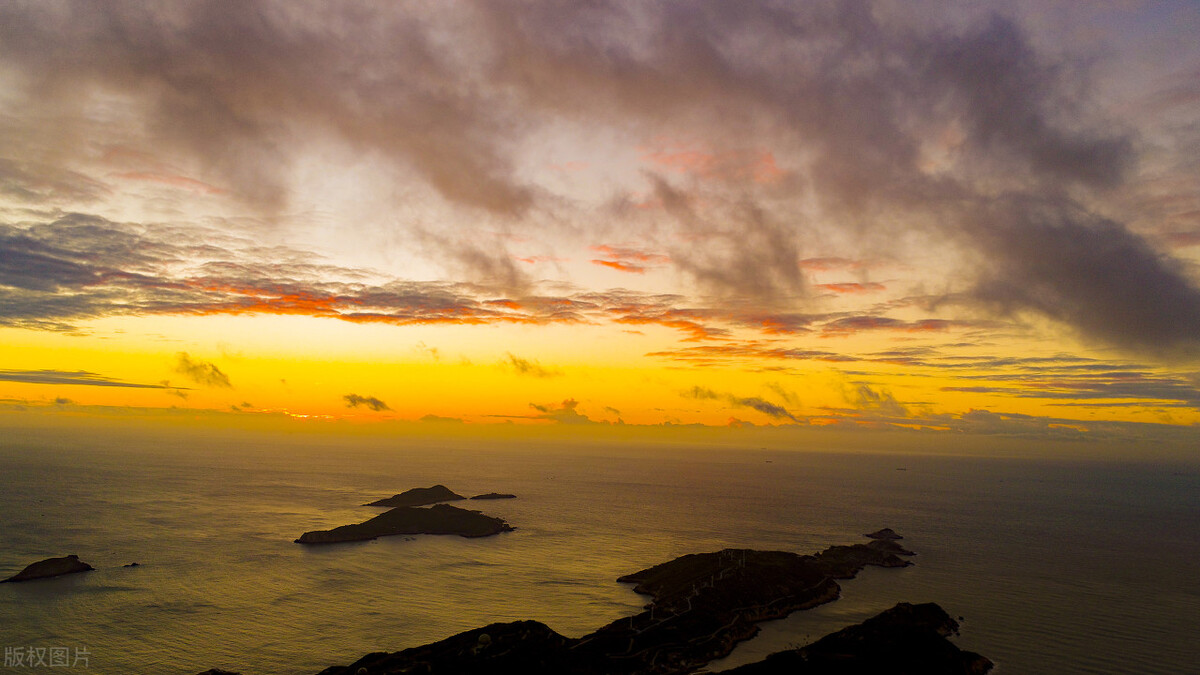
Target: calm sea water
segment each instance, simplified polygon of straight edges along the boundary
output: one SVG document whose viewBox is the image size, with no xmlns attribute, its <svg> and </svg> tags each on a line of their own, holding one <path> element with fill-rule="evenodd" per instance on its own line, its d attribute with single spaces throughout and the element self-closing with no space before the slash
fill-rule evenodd
<svg viewBox="0 0 1200 675">
<path fill-rule="evenodd" d="M 786 452 L 690 447 L 529 446 L 264 436 L 179 437 L 160 436 L 80 437 L 10 434 L 0 444 L 0 574 L 7 577 L 35 559 L 75 553 L 99 571 L 47 581 L 0 585 L 0 647 L 66 648 L 94 673 L 193 673 L 216 666 L 253 674 L 312 673 L 377 650 L 400 650 L 495 621 L 537 619 L 572 637 L 639 610 L 644 600 L 614 578 L 686 553 L 741 547 L 813 552 L 832 544 L 862 541 L 861 533 L 891 525 L 918 554 L 915 567 L 899 570 L 870 569 L 845 585 L 842 600 L 765 625 L 762 633 L 712 669 L 731 667 L 859 621 L 899 601 L 936 601 L 964 622 L 958 645 L 988 655 L 1004 673 L 1200 673 L 1200 472 L 1193 466 L 1050 460 Z M 484 539 L 427 536 L 314 548 L 291 543 L 303 531 L 359 521 L 380 512 L 359 503 L 436 482 L 465 494 L 498 491 L 517 493 L 517 500 L 470 503 L 513 524 L 516 532 Z M 55 672 L 67 669 L 41 666 L 0 672 Z"/>
</svg>

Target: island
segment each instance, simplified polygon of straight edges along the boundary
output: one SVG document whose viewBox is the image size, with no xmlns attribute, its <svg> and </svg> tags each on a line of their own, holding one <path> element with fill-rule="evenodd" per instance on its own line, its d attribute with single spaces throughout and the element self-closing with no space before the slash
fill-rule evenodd
<svg viewBox="0 0 1200 675">
<path fill-rule="evenodd" d="M 399 507 L 404 506 L 421 506 L 443 502 L 463 500 L 467 497 L 455 493 L 445 486 L 440 484 L 425 488 L 414 488 L 387 498 L 364 504 L 368 506 Z"/>
<path fill-rule="evenodd" d="M 349 665 L 329 667 L 319 675 L 338 675 L 407 673 L 616 675 L 665 675 L 690 673 L 731 652 L 736 644 L 757 634 L 758 623 L 837 599 L 841 591 L 836 579 L 851 578 L 867 564 L 897 568 L 912 564 L 897 556 L 908 555 L 891 539 L 831 548 L 814 555 L 740 549 L 688 555 L 618 578 L 652 599 L 641 613 L 616 621 L 578 639 L 568 638 L 537 621 L 498 623 L 467 631 L 441 641 L 392 653 L 375 652 Z M 834 660 L 856 643 L 879 644 L 882 656 L 904 663 L 932 663 L 935 669 L 816 670 L 796 672 L 929 672 L 950 675 L 984 673 L 992 666 L 985 658 L 959 650 L 945 639 L 958 626 L 936 605 L 899 605 L 867 622 L 810 645 L 811 654 Z M 809 658 L 809 651 L 794 656 L 789 652 L 771 656 L 774 661 Z"/>
<path fill-rule="evenodd" d="M 361 523 L 341 526 L 328 530 L 305 532 L 294 542 L 304 544 L 326 544 L 370 540 L 383 536 L 421 534 L 452 534 L 470 538 L 487 536 L 514 530 L 504 519 L 487 516 L 479 512 L 460 508 L 446 504 L 438 504 L 427 508 L 401 506 L 392 509 Z"/>
<path fill-rule="evenodd" d="M 94 570 L 92 566 L 79 560 L 77 555 L 69 555 L 64 557 L 50 558 L 30 564 L 17 574 L 0 581 L 0 583 L 28 581 L 55 577 Z"/>
<path fill-rule="evenodd" d="M 516 498 L 516 495 L 512 494 L 491 492 L 470 497 L 471 500 L 487 500 L 510 499 Z"/>
</svg>

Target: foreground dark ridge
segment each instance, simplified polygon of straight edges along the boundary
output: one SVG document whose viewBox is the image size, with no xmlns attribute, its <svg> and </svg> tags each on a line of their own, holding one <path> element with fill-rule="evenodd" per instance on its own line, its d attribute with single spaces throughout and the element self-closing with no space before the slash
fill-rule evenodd
<svg viewBox="0 0 1200 675">
<path fill-rule="evenodd" d="M 884 673 L 891 675 L 982 675 L 992 669 L 993 663 L 981 655 L 960 649 L 945 638 L 958 633 L 959 625 L 941 607 L 933 603 L 917 605 L 901 603 L 864 622 L 838 631 L 802 648 L 774 653 L 762 661 L 742 666 L 726 672 L 732 675 L 861 675 Z"/>
<path fill-rule="evenodd" d="M 446 504 L 438 504 L 428 508 L 406 507 L 396 507 L 362 523 L 340 526 L 332 529 L 306 532 L 294 541 L 303 544 L 326 544 L 370 540 L 383 536 L 409 534 L 448 534 L 466 537 L 482 537 L 509 531 L 513 529 L 504 519 L 484 515 L 477 511 L 463 509 Z"/>
<path fill-rule="evenodd" d="M 637 584 L 634 590 L 653 597 L 643 613 L 616 621 L 580 639 L 566 638 L 537 621 L 498 623 L 462 633 L 441 641 L 393 653 L 372 653 L 349 665 L 327 668 L 320 675 L 384 674 L 414 673 L 475 675 L 494 674 L 639 675 L 687 673 L 730 653 L 736 644 L 757 634 L 759 622 L 837 599 L 841 588 L 834 579 L 851 578 L 866 565 L 900 567 L 912 564 L 898 556 L 911 554 L 890 538 L 849 546 L 833 546 L 813 556 L 786 552 L 727 549 L 719 552 L 687 555 L 618 579 Z M 902 626 L 905 614 L 896 614 L 869 635 L 874 639 L 886 638 L 890 626 Z M 923 609 L 913 627 L 916 632 L 931 624 Z M 935 632 L 944 643 L 943 623 L 933 622 Z M 977 670 L 927 672 L 985 672 Z"/>
</svg>

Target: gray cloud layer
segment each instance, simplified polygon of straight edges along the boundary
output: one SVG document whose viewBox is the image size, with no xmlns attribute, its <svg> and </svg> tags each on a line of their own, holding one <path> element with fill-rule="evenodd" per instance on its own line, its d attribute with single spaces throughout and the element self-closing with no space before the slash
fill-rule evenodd
<svg viewBox="0 0 1200 675">
<path fill-rule="evenodd" d="M 0 7 L 0 56 L 26 94 L 27 124 L 47 143 L 77 144 L 91 121 L 82 111 L 95 96 L 119 96 L 157 143 L 200 162 L 245 200 L 279 206 L 286 202 L 288 169 L 312 138 L 336 143 L 414 174 L 449 203 L 492 218 L 511 219 L 560 204 L 518 171 L 520 143 L 545 122 L 712 138 L 715 151 L 747 144 L 768 147 L 782 159 L 781 176 L 769 185 L 736 176 L 718 183 L 651 175 L 664 218 L 685 243 L 671 249 L 672 264 L 716 296 L 773 307 L 792 305 L 809 292 L 800 265 L 806 243 L 826 227 L 854 233 L 872 245 L 886 247 L 902 231 L 920 228 L 986 261 L 965 300 L 1003 314 L 1031 312 L 1059 321 L 1089 339 L 1167 356 L 1200 348 L 1200 289 L 1182 268 L 1116 219 L 1095 212 L 1094 199 L 1121 187 L 1138 160 L 1137 137 L 1095 113 L 1084 63 L 1041 54 L 1016 20 L 995 16 L 960 23 L 883 20 L 887 8 L 864 2 L 597 2 L 581 3 L 457 2 L 448 7 L 306 2 L 220 2 L 213 0 L 147 8 L 143 2 L 7 3 Z M 42 240 L 11 233 L 0 245 L 0 315 L 23 325 L 58 327 L 85 313 L 78 295 L 52 295 L 65 288 L 84 288 L 125 275 L 109 301 L 153 312 L 157 303 L 201 305 L 196 289 L 155 287 L 153 298 L 135 290 L 152 281 L 100 257 L 84 260 L 52 255 Z M 63 168 L 0 157 L 0 189 L 19 199 L 96 198 L 105 188 Z M 507 255 L 418 229 L 417 238 L 514 292 L 529 292 L 529 282 Z M 259 282 L 287 291 L 285 269 Z M 457 300 L 445 290 L 413 301 Z M 404 294 L 406 289 L 380 288 L 374 294 Z"/>
</svg>

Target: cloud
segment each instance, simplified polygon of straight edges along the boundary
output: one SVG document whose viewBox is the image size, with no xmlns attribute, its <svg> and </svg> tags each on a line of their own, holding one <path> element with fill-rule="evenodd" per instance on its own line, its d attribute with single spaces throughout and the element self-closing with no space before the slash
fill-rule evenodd
<svg viewBox="0 0 1200 675">
<path fill-rule="evenodd" d="M 693 386 L 692 389 L 683 392 L 683 396 L 700 400 L 714 400 L 723 398 L 721 395 L 710 389 L 698 386 Z"/>
<path fill-rule="evenodd" d="M 847 398 L 858 410 L 870 411 L 890 417 L 911 417 L 906 407 L 899 403 L 891 392 L 881 388 L 876 389 L 865 383 L 861 383 L 847 394 Z"/>
<path fill-rule="evenodd" d="M 533 418 L 552 421 L 556 423 L 569 425 L 592 424 L 596 423 L 585 415 L 581 414 L 577 410 L 579 403 L 576 399 L 567 399 L 556 405 L 542 405 L 530 403 L 530 407 L 540 413 Z"/>
<path fill-rule="evenodd" d="M 1010 397 L 1070 401 L 1072 405 L 1110 405 L 1096 401 L 1121 401 L 1125 405 L 1144 405 L 1158 407 L 1186 407 L 1200 409 L 1200 388 L 1186 378 L 1178 376 L 1154 376 L 1148 373 L 1125 370 L 1108 370 L 1091 373 L 1082 372 L 1032 372 L 1006 376 L 994 374 L 972 378 L 991 381 L 990 385 L 942 387 L 943 391 L 996 394 Z"/>
<path fill-rule="evenodd" d="M 668 211 L 691 237 L 704 244 L 673 247 L 670 256 L 677 268 L 689 274 L 710 291 L 737 301 L 771 305 L 794 302 L 808 293 L 807 283 L 800 267 L 800 231 L 794 225 L 751 202 L 740 202 L 710 215 L 703 216 L 691 203 L 691 198 L 659 180 L 656 184 L 657 194 L 669 206 Z"/>
<path fill-rule="evenodd" d="M 883 291 L 886 290 L 886 286 L 880 283 L 872 282 L 842 282 L 838 283 L 816 284 L 815 287 L 824 290 L 840 294 L 860 294 Z"/>
<path fill-rule="evenodd" d="M 773 418 L 781 418 L 790 420 L 794 422 L 799 422 L 798 418 L 781 406 L 776 405 L 757 397 L 751 397 L 747 398 L 738 398 L 732 399 L 735 404 L 754 409 Z"/>
<path fill-rule="evenodd" d="M 592 251 L 605 257 L 591 260 L 592 264 L 608 267 L 618 271 L 639 274 L 644 274 L 647 269 L 670 262 L 669 256 L 652 253 L 632 248 L 603 245 L 590 246 Z"/>
<path fill-rule="evenodd" d="M 630 231 L 669 253 L 670 263 L 598 255 L 595 263 L 629 273 L 669 263 L 708 298 L 704 307 L 745 308 L 747 300 L 783 316 L 822 300 L 813 293 L 879 290 L 869 282 L 813 285 L 806 275 L 916 247 L 906 235 L 939 242 L 961 264 L 971 306 L 1004 317 L 1036 312 L 1096 342 L 1165 358 L 1199 348 L 1200 290 L 1178 260 L 1158 251 L 1132 230 L 1118 207 L 1149 145 L 1106 113 L 1095 87 L 1092 54 L 1075 54 L 1071 35 L 1042 50 L 1010 6 L 906 7 L 864 2 L 656 2 L 383 4 L 210 2 L 148 8 L 134 1 L 80 4 L 8 3 L 0 5 L 0 63 L 11 76 L 11 114 L 0 121 L 9 157 L 0 157 L 0 193 L 44 207 L 102 199 L 114 189 L 85 171 L 81 147 L 101 146 L 118 127 L 123 141 L 169 156 L 182 167 L 120 167 L 103 174 L 109 180 L 180 188 L 215 198 L 219 189 L 280 214 L 286 208 L 309 154 L 351 157 L 406 192 L 369 207 L 405 205 L 387 228 L 456 275 L 516 297 L 535 294 L 536 281 L 519 267 L 503 236 L 480 234 L 490 228 L 619 241 Z M 467 283 L 354 284 L 288 265 L 181 269 L 166 262 L 194 262 L 202 236 L 182 246 L 166 236 L 102 226 L 113 243 L 156 241 L 157 250 L 67 250 L 54 238 L 24 227 L 0 240 L 0 324 L 65 331 L 88 319 L 117 314 L 289 313 L 395 324 L 559 321 L 564 316 L 499 310 Z M 548 130 L 631 143 L 643 173 L 614 180 L 614 190 L 651 206 L 652 213 L 619 225 L 599 224 L 588 201 L 537 182 Z M 1191 110 L 1195 78 L 1175 78 L 1146 104 L 1157 110 Z M 708 318 L 662 316 L 698 340 L 721 335 Z M 862 257 L 819 256 L 825 242 L 849 240 Z M 1192 227 L 1159 232 L 1180 245 L 1194 240 Z M 103 232 L 77 228 L 71 236 L 100 245 Z M 1171 143 L 1160 152 L 1191 156 L 1186 143 Z M 93 114 L 115 99 L 119 117 Z M 626 320 L 648 322 L 658 315 L 640 313 Z"/>
<path fill-rule="evenodd" d="M 865 261 L 851 259 L 840 257 L 821 257 L 819 258 L 806 258 L 799 261 L 798 263 L 801 268 L 807 271 L 818 272 L 849 270 L 859 270 L 869 265 Z"/>
<path fill-rule="evenodd" d="M 812 360 L 836 363 L 852 362 L 861 360 L 856 356 L 829 351 L 782 347 L 757 341 L 747 341 L 724 344 L 695 346 L 651 352 L 646 355 L 701 365 L 715 365 L 735 361 L 779 360 L 788 361 L 808 361 Z"/>
<path fill-rule="evenodd" d="M 788 390 L 778 383 L 773 382 L 765 384 L 767 385 L 765 386 L 777 395 L 790 405 L 799 405 L 799 399 L 795 394 Z"/>
<path fill-rule="evenodd" d="M 30 370 L 0 370 L 0 380 L 32 384 L 77 385 L 134 388 L 162 389 L 175 388 L 160 384 L 148 384 L 128 382 L 86 371 Z"/>
<path fill-rule="evenodd" d="M 110 191 L 104 184 L 81 173 L 53 165 L 0 157 L 0 194 L 7 198 L 42 206 L 62 202 L 91 202 L 108 195 Z"/>
<path fill-rule="evenodd" d="M 646 266 L 635 265 L 619 261 L 592 259 L 592 264 L 606 267 L 623 272 L 639 274 L 644 274 L 646 270 Z"/>
<path fill-rule="evenodd" d="M 174 370 L 198 384 L 210 387 L 223 388 L 232 388 L 229 377 L 214 364 L 192 358 L 185 352 L 178 353 Z"/>
<path fill-rule="evenodd" d="M 872 315 L 842 317 L 828 322 L 821 327 L 821 337 L 844 337 L 867 331 L 887 330 L 910 333 L 942 332 L 955 328 L 970 328 L 980 324 L 965 321 L 938 319 L 924 319 L 911 321 Z"/>
<path fill-rule="evenodd" d="M 355 394 L 347 394 L 342 397 L 346 402 L 346 407 L 355 408 L 362 406 L 374 411 L 387 411 L 392 409 L 384 402 L 374 396 L 365 397 Z"/>
<path fill-rule="evenodd" d="M 794 422 L 801 422 L 798 418 L 783 407 L 769 402 L 759 397 L 740 397 L 730 393 L 719 393 L 710 389 L 698 386 L 694 386 L 690 389 L 680 393 L 682 397 L 700 400 L 722 400 L 732 405 L 754 409 L 775 419 L 787 419 Z"/>
<path fill-rule="evenodd" d="M 0 59 L 20 69 L 28 100 L 37 107 L 64 110 L 98 90 L 121 97 L 125 108 L 138 115 L 164 149 L 194 157 L 245 200 L 277 206 L 286 199 L 286 174 L 300 146 L 331 139 L 360 153 L 385 157 L 398 168 L 411 171 L 446 199 L 492 213 L 521 213 L 531 203 L 531 190 L 517 181 L 503 141 L 520 127 L 496 88 L 445 86 L 481 74 L 479 60 L 463 59 L 459 47 L 470 40 L 454 41 L 454 47 L 439 44 L 423 13 L 362 5 L 331 11 L 306 3 L 280 5 L 252 1 L 229 6 L 204 1 L 173 9 L 149 8 L 133 1 L 97 5 L 42 7 L 7 5 L 0 9 Z M 88 119 L 58 115 L 41 131 L 48 134 L 56 126 L 65 138 L 86 132 Z"/>
<path fill-rule="evenodd" d="M 547 378 L 556 377 L 563 374 L 559 371 L 545 368 L 537 362 L 518 357 L 511 353 L 507 353 L 507 361 L 505 365 L 521 375 L 525 375 L 538 378 Z"/>
<path fill-rule="evenodd" d="M 787 173 L 778 167 L 775 156 L 768 150 L 726 149 L 718 150 L 675 143 L 667 143 L 643 149 L 642 159 L 662 171 L 686 174 L 700 178 L 736 182 L 754 181 L 760 183 L 770 183 L 780 180 Z"/>
<path fill-rule="evenodd" d="M 1011 198 L 997 201 L 978 222 L 977 235 L 988 243 L 989 254 L 984 264 L 984 274 L 970 297 L 1002 314 L 1031 310 L 1067 324 L 1089 338 L 1142 353 L 1169 356 L 1176 352 L 1197 353 L 1200 348 L 1200 290 L 1189 279 L 1181 264 L 1154 250 L 1146 241 L 1119 224 L 1095 215 L 1074 204 L 1047 199 Z"/>
<path fill-rule="evenodd" d="M 246 314 L 306 315 L 360 323 L 420 324 L 571 323 L 583 321 L 583 313 L 601 310 L 598 302 L 625 302 L 631 293 L 611 297 L 599 293 L 584 299 L 525 295 L 520 302 L 487 295 L 488 291 L 472 284 L 433 281 L 379 280 L 378 275 L 358 269 L 316 263 L 311 255 L 283 247 L 261 248 L 251 241 L 200 228 L 154 227 L 116 223 L 94 215 L 71 214 L 49 221 L 16 225 L 0 223 L 0 325 L 71 331 L 80 321 L 109 316 L 170 314 L 179 315 Z"/>
</svg>

